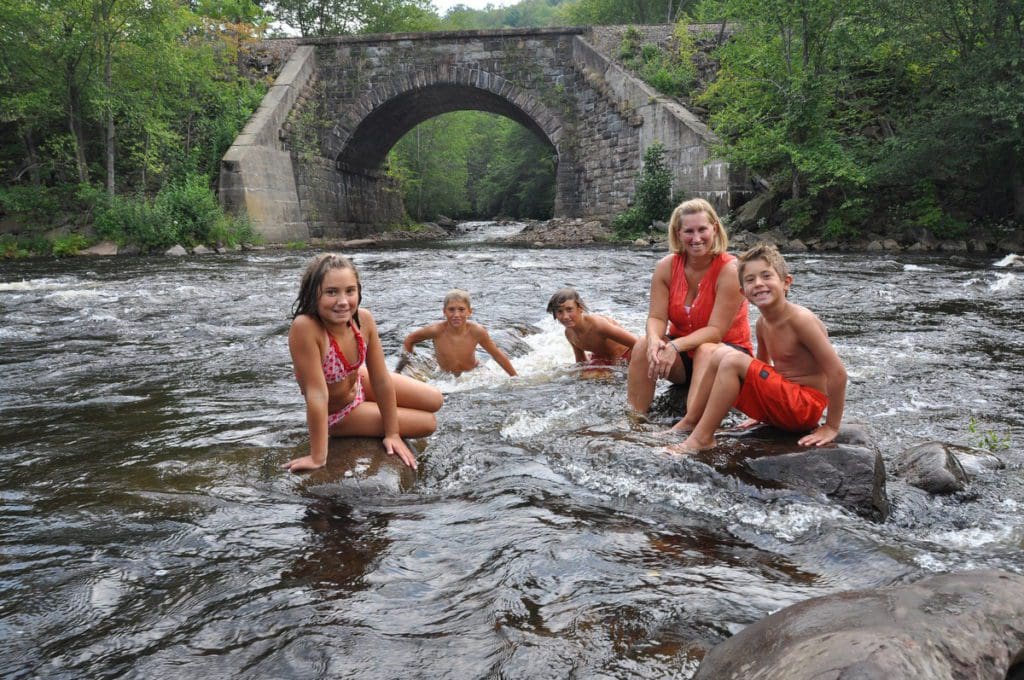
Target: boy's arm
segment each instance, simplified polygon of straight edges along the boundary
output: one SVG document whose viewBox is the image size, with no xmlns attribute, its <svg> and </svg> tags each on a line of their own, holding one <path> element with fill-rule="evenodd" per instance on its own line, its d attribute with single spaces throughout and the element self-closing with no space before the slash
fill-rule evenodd
<svg viewBox="0 0 1024 680">
<path fill-rule="evenodd" d="M 407 335 L 403 342 L 403 349 L 405 352 L 412 353 L 416 344 L 425 340 L 436 338 L 442 325 L 438 323 L 433 323 L 416 330 Z"/>
<path fill-rule="evenodd" d="M 601 334 L 606 337 L 621 345 L 631 348 L 636 344 L 638 340 L 636 336 L 621 326 L 606 318 L 595 316 L 596 327 Z"/>
<path fill-rule="evenodd" d="M 575 345 L 569 336 L 569 332 L 566 328 L 565 334 L 566 338 L 570 345 L 573 351 L 576 364 L 577 363 L 583 363 L 587 361 L 587 359 L 585 351 Z"/>
<path fill-rule="evenodd" d="M 797 443 L 807 446 L 821 446 L 834 440 L 838 434 L 844 410 L 847 381 L 847 372 L 830 341 L 823 325 L 813 314 L 800 315 L 794 322 L 798 338 L 807 348 L 826 377 L 826 393 L 827 401 L 826 422 L 809 434 L 801 438 Z"/>
<path fill-rule="evenodd" d="M 493 341 L 484 327 L 477 323 L 473 330 L 478 344 L 486 350 L 505 371 L 510 376 L 516 376 L 517 374 L 508 357 Z"/>
</svg>

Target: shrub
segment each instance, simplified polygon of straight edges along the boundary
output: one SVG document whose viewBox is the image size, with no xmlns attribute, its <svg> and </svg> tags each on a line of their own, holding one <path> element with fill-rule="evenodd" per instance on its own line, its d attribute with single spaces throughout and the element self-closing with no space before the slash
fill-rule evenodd
<svg viewBox="0 0 1024 680">
<path fill-rule="evenodd" d="M 170 184 L 161 189 L 155 200 L 155 208 L 172 224 L 180 239 L 190 246 L 211 242 L 211 231 L 219 220 L 224 219 L 223 213 L 213 192 L 210 188 L 205 177 L 198 174 L 188 174 L 183 181 Z"/>
<path fill-rule="evenodd" d="M 612 223 L 613 230 L 622 239 L 632 239 L 643 235 L 654 221 L 665 220 L 669 217 L 672 207 L 671 187 L 672 177 L 664 161 L 664 146 L 660 143 L 653 143 L 644 153 L 643 166 L 637 185 L 634 206 L 617 216 Z"/>
<path fill-rule="evenodd" d="M 51 251 L 54 256 L 59 257 L 73 256 L 80 250 L 86 247 L 90 242 L 84 235 L 76 233 L 71 233 L 66 235 L 59 236 L 51 243 Z"/>
</svg>

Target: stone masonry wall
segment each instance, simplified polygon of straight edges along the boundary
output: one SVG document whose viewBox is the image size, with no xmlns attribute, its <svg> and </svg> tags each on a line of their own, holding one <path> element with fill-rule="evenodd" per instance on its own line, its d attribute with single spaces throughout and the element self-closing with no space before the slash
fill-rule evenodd
<svg viewBox="0 0 1024 680">
<path fill-rule="evenodd" d="M 677 194 L 706 196 L 721 205 L 728 195 L 728 167 L 708 157 L 713 137 L 704 125 L 677 102 L 657 94 L 601 52 L 622 41 L 614 29 L 604 28 L 473 31 L 307 39 L 298 47 L 283 72 L 314 69 L 309 76 L 290 81 L 288 101 L 293 103 L 278 128 L 280 106 L 263 116 L 258 141 L 267 147 L 242 154 L 233 146 L 224 160 L 234 205 L 262 195 L 260 172 L 272 173 L 273 196 L 295 195 L 287 210 L 297 212 L 311 236 L 358 237 L 387 228 L 404 215 L 400 194 L 385 172 L 386 154 L 403 135 L 425 120 L 451 111 L 474 109 L 509 116 L 548 142 L 557 158 L 555 216 L 609 219 L 631 203 L 644 151 L 652 142 L 664 143 Z M 258 230 L 278 236 L 282 228 L 257 222 Z M 239 158 L 264 159 L 258 166 L 238 162 Z M 669 37 L 672 26 L 651 28 Z M 276 160 L 281 153 L 291 158 L 286 167 Z"/>
</svg>

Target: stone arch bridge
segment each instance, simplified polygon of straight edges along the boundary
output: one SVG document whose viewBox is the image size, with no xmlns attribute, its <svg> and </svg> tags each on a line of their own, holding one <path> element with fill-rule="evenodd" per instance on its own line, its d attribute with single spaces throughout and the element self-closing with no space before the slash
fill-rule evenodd
<svg viewBox="0 0 1024 680">
<path fill-rule="evenodd" d="M 713 135 L 693 114 L 619 67 L 595 44 L 594 29 L 571 28 L 394 34 L 300 40 L 258 109 L 221 161 L 219 196 L 223 206 L 234 214 L 247 215 L 258 232 L 273 243 L 317 237 L 349 238 L 378 232 L 399 221 L 404 211 L 400 191 L 385 169 L 386 155 L 404 134 L 431 117 L 458 110 L 479 110 L 500 114 L 521 123 L 549 145 L 556 162 L 555 216 L 608 219 L 630 205 L 645 148 L 656 142 L 664 144 L 675 196 L 704 196 L 720 207 L 728 207 L 731 189 L 728 165 L 709 156 Z"/>
</svg>

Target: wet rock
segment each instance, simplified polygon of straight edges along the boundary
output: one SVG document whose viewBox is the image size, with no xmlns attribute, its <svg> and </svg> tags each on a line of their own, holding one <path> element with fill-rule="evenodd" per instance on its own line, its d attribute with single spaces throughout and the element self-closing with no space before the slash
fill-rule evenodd
<svg viewBox="0 0 1024 680">
<path fill-rule="evenodd" d="M 968 251 L 966 242 L 962 240 L 949 240 L 940 242 L 939 249 L 944 252 L 950 252 L 963 253 Z"/>
<path fill-rule="evenodd" d="M 808 251 L 808 247 L 804 242 L 799 239 L 794 239 L 789 241 L 786 245 L 786 251 L 796 253 L 803 253 Z"/>
<path fill-rule="evenodd" d="M 192 254 L 197 255 L 203 255 L 210 254 L 214 251 L 201 244 L 196 246 L 196 247 L 192 249 Z"/>
<path fill-rule="evenodd" d="M 185 256 L 188 254 L 184 247 L 179 244 L 174 246 L 166 251 L 165 250 L 164 256 L 180 257 Z"/>
<path fill-rule="evenodd" d="M 353 239 L 340 242 L 337 246 L 342 249 L 347 249 L 373 246 L 378 244 L 376 239 Z"/>
<path fill-rule="evenodd" d="M 881 455 L 871 447 L 848 442 L 862 441 L 867 435 L 862 426 L 852 426 L 845 435 L 843 426 L 836 442 L 826 447 L 802 447 L 797 442 L 801 435 L 782 431 L 768 426 L 761 426 L 743 432 L 720 432 L 718 436 L 719 446 L 690 456 L 715 468 L 719 473 L 730 475 L 755 486 L 794 489 L 821 495 L 856 514 L 875 521 L 884 521 L 888 516 L 890 507 L 886 489 L 886 473 Z"/>
<path fill-rule="evenodd" d="M 869 252 L 880 252 L 884 251 L 884 246 L 880 240 L 874 240 L 867 244 L 866 251 Z"/>
<path fill-rule="evenodd" d="M 386 453 L 380 438 L 330 438 L 327 464 L 322 468 L 303 474 L 302 488 L 310 494 L 335 497 L 340 494 L 395 494 L 407 492 L 414 487 L 417 477 L 417 472 L 403 464 L 399 456 Z M 406 442 L 418 457 L 423 448 L 422 442 Z M 295 455 L 304 455 L 301 451 Z"/>
<path fill-rule="evenodd" d="M 901 453 L 897 461 L 897 473 L 910 485 L 935 494 L 948 494 L 963 490 L 969 482 L 969 476 L 953 452 L 942 442 L 927 442 L 910 448 Z"/>
<path fill-rule="evenodd" d="M 899 243 L 893 239 L 889 238 L 882 241 L 882 246 L 885 251 L 890 252 L 898 252 L 902 249 Z"/>
<path fill-rule="evenodd" d="M 95 256 L 112 256 L 118 254 L 118 246 L 114 241 L 104 240 L 88 248 L 78 251 L 78 255 Z"/>
<path fill-rule="evenodd" d="M 442 215 L 438 215 L 435 221 L 437 225 L 446 230 L 451 230 L 455 228 L 456 224 L 455 220 L 449 217 Z"/>
<path fill-rule="evenodd" d="M 786 608 L 751 625 L 713 648 L 704 658 L 693 680 L 902 680 L 1018 677 L 1024 652 L 1024 576 L 993 570 L 931 576 L 913 584 L 841 593 L 807 600 Z"/>
<path fill-rule="evenodd" d="M 946 444 L 946 446 L 953 454 L 968 474 L 978 474 L 993 470 L 1005 469 L 1005 463 L 992 452 L 982 449 Z"/>
<path fill-rule="evenodd" d="M 646 239 L 642 238 L 638 238 L 634 240 L 633 245 L 637 247 L 645 247 L 651 244 Z"/>
</svg>

